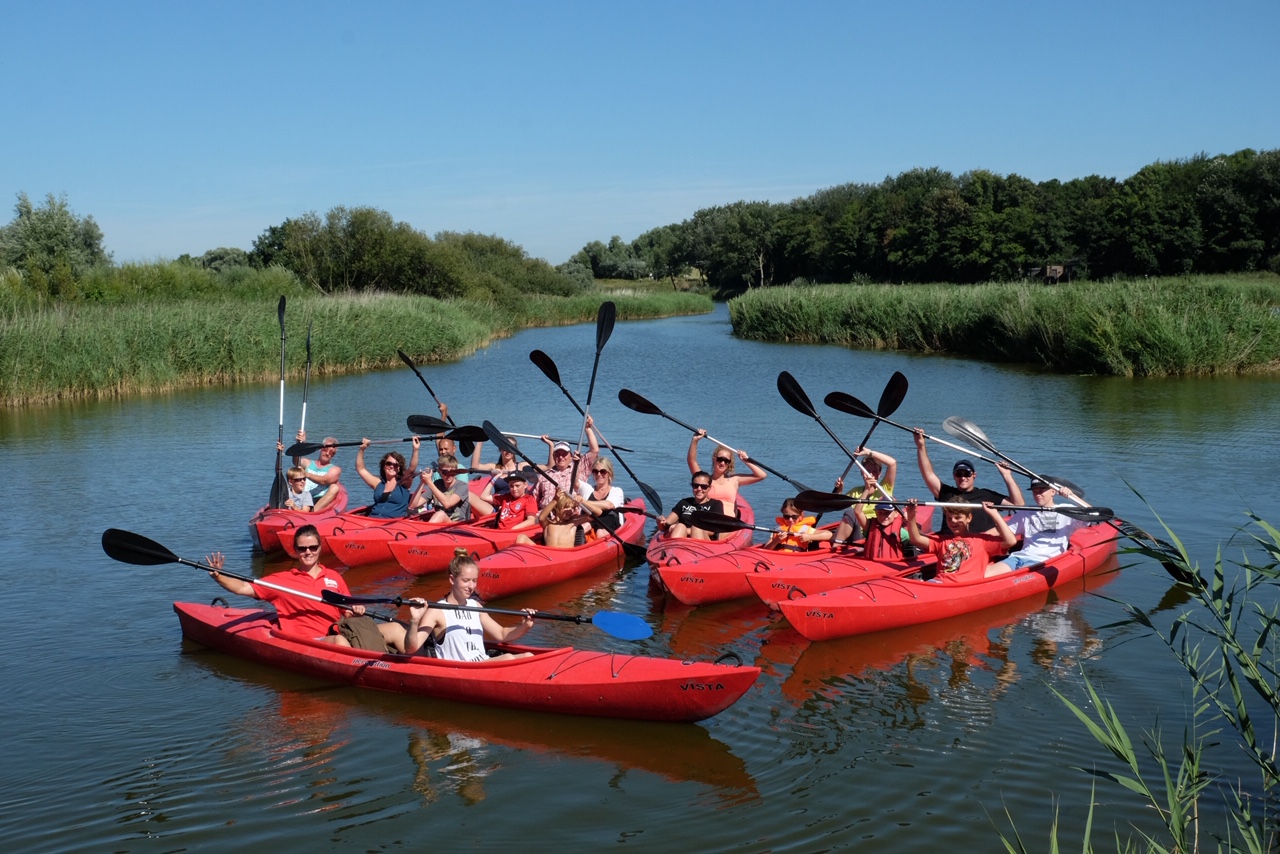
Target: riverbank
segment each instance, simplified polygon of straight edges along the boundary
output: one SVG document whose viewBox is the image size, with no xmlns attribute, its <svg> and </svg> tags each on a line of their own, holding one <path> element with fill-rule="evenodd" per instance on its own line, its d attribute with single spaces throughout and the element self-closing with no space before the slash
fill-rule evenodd
<svg viewBox="0 0 1280 854">
<path fill-rule="evenodd" d="M 11 407 L 43 404 L 62 399 L 117 397 L 168 391 L 184 387 L 278 381 L 280 332 L 276 298 L 142 302 L 112 305 L 89 303 L 57 304 L 0 316 L 0 405 Z M 308 325 L 313 323 L 312 376 L 334 375 L 402 365 L 396 351 L 400 348 L 420 364 L 462 359 L 494 340 L 524 328 L 572 324 L 594 320 L 601 302 L 614 300 L 619 321 L 704 313 L 713 309 L 709 297 L 684 293 L 614 294 L 599 290 L 568 297 L 532 294 L 513 311 L 484 303 L 387 294 L 288 297 L 286 309 L 287 376 L 301 379 L 306 363 L 305 341 Z"/>
<path fill-rule="evenodd" d="M 729 302 L 734 335 L 745 339 L 952 354 L 997 361 L 1026 363 L 1065 373 L 1128 376 L 1180 376 L 1275 371 L 1280 363 L 1280 275 L 1256 274 L 1136 280 L 1129 282 L 1084 282 L 1045 286 L 1037 284 L 933 285 L 842 285 L 756 289 Z"/>
</svg>

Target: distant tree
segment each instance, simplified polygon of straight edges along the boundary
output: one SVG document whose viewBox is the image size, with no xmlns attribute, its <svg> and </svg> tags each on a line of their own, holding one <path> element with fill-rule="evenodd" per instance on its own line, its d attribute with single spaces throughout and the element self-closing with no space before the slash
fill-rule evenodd
<svg viewBox="0 0 1280 854">
<path fill-rule="evenodd" d="M 206 252 L 198 259 L 199 265 L 215 272 L 221 272 L 225 269 L 233 267 L 249 265 L 249 255 L 242 249 L 230 247 L 220 247 Z"/>
<path fill-rule="evenodd" d="M 57 283 L 69 283 L 83 276 L 96 265 L 110 263 L 111 257 L 104 249 L 102 233 L 92 216 L 80 217 L 70 210 L 65 196 L 47 195 L 44 206 L 33 206 L 26 193 L 19 193 L 15 207 L 15 218 L 0 230 L 0 267 L 11 266 L 25 271 L 39 281 L 55 296 L 67 288 Z"/>
<path fill-rule="evenodd" d="M 681 275 L 689 266 L 687 255 L 687 238 L 683 224 L 673 224 L 653 229 L 640 235 L 632 244 L 635 254 L 642 260 L 653 275 L 670 279 L 674 287 L 677 276 Z"/>
</svg>

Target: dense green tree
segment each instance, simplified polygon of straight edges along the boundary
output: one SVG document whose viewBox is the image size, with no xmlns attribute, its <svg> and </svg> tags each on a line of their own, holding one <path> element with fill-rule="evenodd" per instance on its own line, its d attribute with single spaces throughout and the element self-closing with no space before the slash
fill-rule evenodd
<svg viewBox="0 0 1280 854">
<path fill-rule="evenodd" d="M 0 230 L 0 266 L 10 266 L 25 271 L 37 290 L 57 295 L 66 293 L 71 284 L 97 265 L 110 263 L 110 256 L 103 247 L 103 234 L 92 216 L 79 217 L 69 207 L 65 196 L 47 195 L 45 205 L 37 206 L 32 204 L 26 193 L 19 193 L 15 207 L 15 218 Z"/>
</svg>

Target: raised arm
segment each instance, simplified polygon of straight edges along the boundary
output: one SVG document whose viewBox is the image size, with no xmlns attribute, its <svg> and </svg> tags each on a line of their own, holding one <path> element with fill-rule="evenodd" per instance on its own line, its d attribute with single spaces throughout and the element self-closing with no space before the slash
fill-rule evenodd
<svg viewBox="0 0 1280 854">
<path fill-rule="evenodd" d="M 419 461 L 420 439 L 416 435 L 412 437 L 413 452 L 406 471 L 401 471 L 400 482 L 402 486 L 409 487 L 416 475 Z"/>
<path fill-rule="evenodd" d="M 908 536 L 911 542 L 915 547 L 923 552 L 928 551 L 931 544 L 930 539 L 921 532 L 917 520 L 918 499 L 910 499 L 907 504 L 906 511 Z"/>
<path fill-rule="evenodd" d="M 1014 478 L 1012 470 L 1006 462 L 1002 461 L 996 464 L 999 472 L 1004 480 L 1009 499 L 1001 503 L 1016 505 L 1022 505 L 1025 503 L 1021 491 Z"/>
<path fill-rule="evenodd" d="M 738 450 L 739 457 L 747 466 L 752 473 L 749 475 L 737 475 L 736 478 L 739 486 L 748 485 L 760 482 L 767 478 L 767 472 L 757 464 L 749 458 L 748 453 L 744 450 Z"/>
<path fill-rule="evenodd" d="M 855 456 L 864 455 L 880 464 L 882 468 L 881 476 L 878 482 L 888 490 L 892 490 L 896 482 L 898 463 L 895 458 L 887 454 L 859 447 L 855 452 Z"/>
<path fill-rule="evenodd" d="M 362 441 L 356 452 L 355 461 L 355 465 L 357 473 L 366 484 L 371 487 L 377 487 L 381 481 L 366 469 L 364 458 L 365 448 L 370 444 L 370 440 L 366 436 Z"/>
<path fill-rule="evenodd" d="M 700 429 L 694 433 L 691 439 L 687 455 L 687 464 L 691 473 L 694 474 L 701 470 L 697 460 L 697 453 L 699 441 L 706 436 L 706 430 Z"/>
<path fill-rule="evenodd" d="M 917 459 L 920 472 L 926 485 L 935 499 L 939 496 L 942 484 L 935 472 L 927 452 L 925 434 L 921 428 L 914 428 L 913 432 L 917 453 Z"/>
<path fill-rule="evenodd" d="M 983 502 L 984 509 L 993 520 L 994 526 L 997 530 L 1006 549 L 1012 549 L 1017 543 L 1017 538 L 1015 534 L 1004 519 L 996 505 L 991 502 Z"/>
</svg>

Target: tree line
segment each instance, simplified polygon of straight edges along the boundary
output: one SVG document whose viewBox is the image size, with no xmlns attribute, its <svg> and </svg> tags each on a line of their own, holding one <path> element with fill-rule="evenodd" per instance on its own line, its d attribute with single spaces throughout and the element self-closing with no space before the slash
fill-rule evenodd
<svg viewBox="0 0 1280 854">
<path fill-rule="evenodd" d="M 48 196 L 43 205 L 33 204 L 25 193 L 19 193 L 13 221 L 0 228 L 0 295 L 7 304 L 26 305 L 50 301 L 116 301 L 143 298 L 182 298 L 259 290 L 278 291 L 283 287 L 326 294 L 373 291 L 476 300 L 511 309 L 530 293 L 571 296 L 592 285 L 577 269 L 556 269 L 542 259 L 530 258 L 523 248 L 497 236 L 443 231 L 431 237 L 373 207 L 334 207 L 323 216 L 310 212 L 264 229 L 249 250 L 221 246 L 198 256 L 185 254 L 173 261 L 115 264 L 103 245 L 103 233 L 91 216 L 81 217 L 71 210 L 65 197 Z"/>
<path fill-rule="evenodd" d="M 1094 279 L 1271 270 L 1280 274 L 1280 150 L 1244 150 L 1232 154 L 1150 164 L 1125 181 L 1097 176 L 1035 183 L 1023 177 L 976 170 L 957 176 L 936 168 L 914 169 L 876 184 L 844 184 L 786 203 L 743 201 L 702 209 L 683 222 L 654 228 L 627 244 L 619 238 L 589 243 L 569 261 L 599 278 L 675 277 L 692 268 L 716 289 L 729 290 L 792 283 L 1017 281 L 1052 265 L 1062 266 L 1069 277 Z"/>
</svg>

